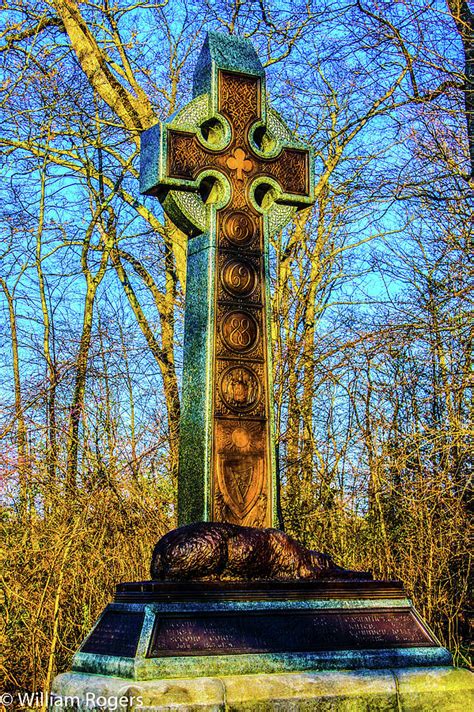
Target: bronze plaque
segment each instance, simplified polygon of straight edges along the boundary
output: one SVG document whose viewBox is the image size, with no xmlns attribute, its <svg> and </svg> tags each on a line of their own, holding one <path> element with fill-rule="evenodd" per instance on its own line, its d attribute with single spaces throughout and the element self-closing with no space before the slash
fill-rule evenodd
<svg viewBox="0 0 474 712">
<path fill-rule="evenodd" d="M 411 609 L 306 610 L 221 612 L 193 612 L 176 615 L 157 615 L 147 656 L 156 657 L 179 655 L 203 655 L 265 653 L 308 653 L 317 651 L 375 649 L 406 647 L 429 647 L 438 646 Z"/>
<path fill-rule="evenodd" d="M 135 656 L 144 620 L 144 613 L 112 610 L 106 610 L 96 626 L 81 647 L 80 652 L 133 658 Z"/>
</svg>

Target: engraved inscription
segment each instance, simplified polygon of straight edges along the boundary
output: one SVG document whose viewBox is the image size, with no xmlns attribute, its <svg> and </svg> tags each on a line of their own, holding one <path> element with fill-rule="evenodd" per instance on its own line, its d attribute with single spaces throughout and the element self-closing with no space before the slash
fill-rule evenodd
<svg viewBox="0 0 474 712">
<path fill-rule="evenodd" d="M 246 611 L 245 617 L 237 612 L 190 613 L 177 616 L 162 617 L 155 624 L 148 656 L 157 657 L 177 654 L 182 655 L 297 652 L 307 652 L 345 649 L 349 650 L 406 647 L 430 647 L 437 644 L 410 609 L 396 609 L 346 610 L 304 611 L 295 609 L 287 611 Z"/>
<path fill-rule="evenodd" d="M 112 610 L 106 610 L 102 617 L 81 648 L 81 652 L 126 657 L 135 657 L 136 651 L 144 620 L 144 613 Z"/>
<path fill-rule="evenodd" d="M 224 319 L 221 326 L 221 332 L 223 340 L 227 347 L 234 351 L 243 353 L 250 350 L 255 346 L 258 336 L 258 326 L 256 321 L 252 315 L 246 312 L 240 311 L 232 311 L 227 314 Z"/>
<path fill-rule="evenodd" d="M 230 259 L 224 264 L 221 275 L 223 286 L 230 295 L 243 298 L 250 296 L 254 292 L 257 282 L 257 274 L 255 269 L 251 263 L 245 260 L 239 259 Z"/>
<path fill-rule="evenodd" d="M 260 395 L 260 386 L 255 374 L 250 368 L 241 366 L 231 366 L 224 371 L 221 378 L 220 386 L 221 396 L 224 402 L 231 410 L 238 411 L 246 411 L 252 409 L 259 399 Z"/>
<path fill-rule="evenodd" d="M 246 246 L 252 241 L 255 233 L 255 226 L 251 217 L 246 212 L 238 210 L 240 211 L 234 211 L 227 215 L 223 222 L 223 232 L 230 242 L 239 247 Z"/>
</svg>

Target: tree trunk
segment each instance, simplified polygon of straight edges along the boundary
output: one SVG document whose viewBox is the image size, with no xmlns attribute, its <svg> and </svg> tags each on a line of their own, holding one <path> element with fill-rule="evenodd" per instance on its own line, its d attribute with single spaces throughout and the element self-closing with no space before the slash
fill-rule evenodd
<svg viewBox="0 0 474 712">
<path fill-rule="evenodd" d="M 50 317 L 46 294 L 45 280 L 42 265 L 42 245 L 44 224 L 45 202 L 46 170 L 47 160 L 45 156 L 41 171 L 39 217 L 36 244 L 36 268 L 38 279 L 43 327 L 43 350 L 46 363 L 47 374 L 46 407 L 47 451 L 46 464 L 50 488 L 54 486 L 56 479 L 56 471 L 58 459 L 56 413 L 57 367 L 50 348 L 51 330 Z"/>
<path fill-rule="evenodd" d="M 19 511 L 21 520 L 27 517 L 29 507 L 29 490 L 31 470 L 28 453 L 27 430 L 23 412 L 20 372 L 19 350 L 16 315 L 14 301 L 14 294 L 10 292 L 4 279 L 0 277 L 0 284 L 7 300 L 11 335 L 12 363 L 14 386 L 14 418 L 16 422 L 17 461 L 19 484 Z"/>
<path fill-rule="evenodd" d="M 466 122 L 468 138 L 470 162 L 470 175 L 471 185 L 474 189 L 474 14 L 471 10 L 467 0 L 447 0 L 448 7 L 455 23 L 462 42 L 464 55 L 464 101 Z"/>
</svg>

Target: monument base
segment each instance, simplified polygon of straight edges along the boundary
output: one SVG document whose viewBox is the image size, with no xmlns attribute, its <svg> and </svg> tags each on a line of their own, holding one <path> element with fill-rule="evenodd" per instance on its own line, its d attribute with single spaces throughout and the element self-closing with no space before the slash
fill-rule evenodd
<svg viewBox="0 0 474 712">
<path fill-rule="evenodd" d="M 328 670 L 315 672 L 243 675 L 181 679 L 168 679 L 134 682 L 128 679 L 74 672 L 65 673 L 55 678 L 50 703 L 50 710 L 108 710 L 116 712 L 161 712 L 173 710 L 177 712 L 301 712 L 311 710 L 326 712 L 456 712 L 473 708 L 474 699 L 474 675 L 466 670 L 449 667 L 426 667 L 347 671 Z"/>
<path fill-rule="evenodd" d="M 59 675 L 54 682 L 50 709 L 58 708 L 93 709 L 128 710 L 332 710 L 356 711 L 363 710 L 461 710 L 466 706 L 466 695 L 472 692 L 472 677 L 468 671 L 453 669 L 451 654 L 442 647 L 408 601 L 399 582 L 325 580 L 321 581 L 212 583 L 208 582 L 144 582 L 119 584 L 116 594 L 73 659 L 72 672 Z"/>
<path fill-rule="evenodd" d="M 398 582 L 351 581 L 333 580 L 281 582 L 143 582 L 118 584 L 114 603 L 108 605 L 94 628 L 73 659 L 73 671 L 109 675 L 139 680 L 287 672 L 324 669 L 358 669 L 450 665 L 451 656 L 419 617 Z"/>
</svg>

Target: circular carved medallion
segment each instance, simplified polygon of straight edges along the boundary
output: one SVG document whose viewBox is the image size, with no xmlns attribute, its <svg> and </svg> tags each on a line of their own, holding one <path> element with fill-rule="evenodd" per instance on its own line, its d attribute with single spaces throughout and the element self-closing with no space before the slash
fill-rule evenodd
<svg viewBox="0 0 474 712">
<path fill-rule="evenodd" d="M 241 311 L 231 311 L 224 318 L 221 325 L 221 332 L 222 338 L 225 344 L 229 349 L 242 353 L 248 351 L 254 347 L 258 337 L 258 326 L 254 317 L 247 312 Z"/>
<path fill-rule="evenodd" d="M 250 263 L 246 261 L 237 259 L 230 259 L 224 265 L 221 273 L 221 277 L 224 288 L 232 295 L 236 297 L 249 297 L 253 292 L 257 283 L 257 273 L 254 266 Z"/>
<path fill-rule="evenodd" d="M 246 212 L 237 210 L 228 214 L 223 223 L 223 231 L 226 237 L 236 246 L 245 246 L 249 244 L 255 235 L 255 226 L 253 221 Z"/>
<path fill-rule="evenodd" d="M 220 380 L 220 388 L 221 396 L 225 404 L 232 410 L 237 412 L 251 410 L 256 404 L 260 397 L 260 385 L 256 375 L 252 370 L 247 367 L 241 366 L 231 366 L 224 371 Z"/>
<path fill-rule="evenodd" d="M 239 449 L 243 449 L 248 447 L 250 443 L 250 436 L 248 432 L 245 428 L 241 427 L 236 427 L 232 432 L 231 436 L 232 444 L 236 446 Z"/>
</svg>

